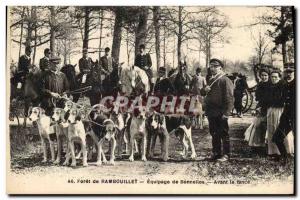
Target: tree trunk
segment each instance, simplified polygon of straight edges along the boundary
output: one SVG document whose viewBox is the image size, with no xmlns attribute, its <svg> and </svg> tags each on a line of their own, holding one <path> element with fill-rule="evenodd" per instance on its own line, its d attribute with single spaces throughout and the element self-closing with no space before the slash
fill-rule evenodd
<svg viewBox="0 0 300 200">
<path fill-rule="evenodd" d="M 99 42 L 99 61 L 100 63 L 101 54 L 102 40 L 102 34 L 103 22 L 103 18 L 104 12 L 102 9 L 99 11 L 99 15 L 100 19 L 99 18 L 100 27 Z"/>
<path fill-rule="evenodd" d="M 127 38 L 126 41 L 126 45 L 127 59 L 127 64 L 129 67 L 130 61 L 130 52 L 129 47 L 130 49 L 129 44 L 129 31 L 127 28 L 126 33 Z"/>
<path fill-rule="evenodd" d="M 202 44 L 200 40 L 199 41 L 199 53 L 198 57 L 199 61 L 199 67 L 201 67 L 201 54 Z"/>
<path fill-rule="evenodd" d="M 148 11 L 148 7 L 141 7 L 139 13 L 139 22 L 136 30 L 135 41 L 135 54 L 136 56 L 139 52 L 139 47 L 141 44 L 145 44 L 147 33 L 147 27 Z"/>
<path fill-rule="evenodd" d="M 32 14 L 32 15 L 34 19 L 33 27 L 34 31 L 34 50 L 32 63 L 34 66 L 35 62 L 36 53 L 37 41 L 37 22 L 36 7 L 33 7 Z"/>
<path fill-rule="evenodd" d="M 57 55 L 56 54 L 56 46 L 55 42 L 56 26 L 56 15 L 55 8 L 56 7 L 52 6 L 50 8 L 50 21 L 51 25 L 50 32 L 50 46 L 51 56 Z"/>
<path fill-rule="evenodd" d="M 63 53 L 64 51 L 64 65 L 68 64 L 67 63 L 67 55 L 68 57 L 67 53 L 68 55 L 67 46 L 67 42 L 68 44 L 67 39 L 65 39 L 63 40 L 64 46 L 63 44 L 64 49 Z"/>
<path fill-rule="evenodd" d="M 182 11 L 183 7 L 181 6 L 179 6 L 178 21 L 178 28 L 177 43 L 177 50 L 178 62 L 178 66 L 179 66 L 181 58 L 181 52 L 182 36 Z"/>
<path fill-rule="evenodd" d="M 157 71 L 161 64 L 160 49 L 160 28 L 159 30 L 160 26 L 159 22 L 160 14 L 160 8 L 159 6 L 155 6 L 153 12 L 154 27 L 155 31 L 155 43 L 156 55 L 157 67 Z M 165 43 L 165 37 L 164 39 L 164 45 Z M 165 62 L 165 60 L 163 61 Z M 165 63 L 163 64 L 165 65 Z"/>
<path fill-rule="evenodd" d="M 286 43 L 284 40 L 281 45 L 282 45 L 282 54 L 283 62 L 283 66 L 287 63 L 287 59 L 286 48 Z"/>
<path fill-rule="evenodd" d="M 164 36 L 163 41 L 163 64 L 165 68 L 166 66 L 166 33 L 165 20 L 164 22 L 164 34 L 163 38 Z M 167 74 L 167 69 L 166 72 Z"/>
<path fill-rule="evenodd" d="M 205 48 L 205 62 L 206 60 L 205 65 L 207 69 L 209 66 L 209 46 L 208 41 L 206 41 Z"/>
<path fill-rule="evenodd" d="M 23 7 L 23 9 L 21 17 L 22 18 L 21 29 L 20 41 L 19 50 L 19 59 L 21 55 L 22 44 L 23 36 L 23 31 L 24 21 L 25 7 Z"/>
<path fill-rule="evenodd" d="M 116 7 L 115 13 L 116 17 L 115 18 L 114 31 L 113 35 L 112 52 L 112 57 L 115 61 L 115 62 L 119 63 L 119 57 L 121 44 L 122 34 L 122 20 L 123 22 L 122 8 L 118 7 L 117 9 Z"/>
<path fill-rule="evenodd" d="M 32 36 L 33 28 L 33 24 L 31 20 L 29 20 L 27 26 L 28 26 L 27 29 L 27 35 L 26 39 L 25 46 L 31 46 Z M 33 7 L 31 7 L 30 14 L 32 19 L 32 17 Z M 29 10 L 28 11 L 29 13 Z"/>
<path fill-rule="evenodd" d="M 37 29 L 35 25 L 34 31 L 35 35 L 34 42 L 34 51 L 32 64 L 34 65 L 35 63 L 36 54 L 37 42 Z"/>
<path fill-rule="evenodd" d="M 89 34 L 90 30 L 89 32 L 90 18 L 90 14 L 91 12 L 89 7 L 85 7 L 85 17 L 84 32 L 83 46 L 83 50 L 84 48 L 88 49 L 89 45 L 88 46 L 89 38 Z"/>
</svg>

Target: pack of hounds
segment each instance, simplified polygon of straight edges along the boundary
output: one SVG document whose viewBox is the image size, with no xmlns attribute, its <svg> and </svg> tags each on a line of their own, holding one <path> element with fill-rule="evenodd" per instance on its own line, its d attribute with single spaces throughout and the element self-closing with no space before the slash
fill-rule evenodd
<svg viewBox="0 0 300 200">
<path fill-rule="evenodd" d="M 78 160 L 82 159 L 82 166 L 88 166 L 88 163 L 92 158 L 95 151 L 97 152 L 97 160 L 96 164 L 99 166 L 103 164 L 115 165 L 115 160 L 118 155 L 121 158 L 124 151 L 129 154 L 129 161 L 135 161 L 134 153 L 140 153 L 142 162 L 153 158 L 157 137 L 159 138 L 161 145 L 161 152 L 160 156 L 161 160 L 166 161 L 169 159 L 169 139 L 171 134 L 175 134 L 182 144 L 183 148 L 181 155 L 184 159 L 190 155 L 191 159 L 196 159 L 197 155 L 195 149 L 192 139 L 192 122 L 190 116 L 168 116 L 160 113 L 147 111 L 146 109 L 140 109 L 133 113 L 122 113 L 113 109 L 109 112 L 104 112 L 102 104 L 96 104 L 90 109 L 69 100 L 65 102 L 64 108 L 54 108 L 52 116 L 47 116 L 41 107 L 34 107 L 30 109 L 29 120 L 33 122 L 37 125 L 43 150 L 43 162 L 47 162 L 48 147 L 47 143 L 49 143 L 51 160 L 54 164 L 61 164 L 74 167 L 79 164 Z M 104 150 L 104 143 L 107 142 L 109 157 L 109 162 L 107 159 Z M 57 145 L 54 140 L 50 139 L 50 135 L 56 135 L 56 139 Z M 191 149 L 191 154 L 188 153 Z"/>
</svg>

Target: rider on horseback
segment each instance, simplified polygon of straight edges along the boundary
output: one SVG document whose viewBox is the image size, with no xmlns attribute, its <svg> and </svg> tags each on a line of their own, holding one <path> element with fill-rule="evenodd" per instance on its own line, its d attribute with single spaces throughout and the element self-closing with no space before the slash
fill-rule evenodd
<svg viewBox="0 0 300 200">
<path fill-rule="evenodd" d="M 149 53 L 145 53 L 145 45 L 143 44 L 139 45 L 140 53 L 136 55 L 135 62 L 134 61 L 134 66 L 136 66 L 140 68 L 145 71 L 150 81 L 150 90 L 152 93 L 154 85 L 153 74 L 151 69 L 152 63 L 151 58 Z"/>
<path fill-rule="evenodd" d="M 43 71 L 48 71 L 49 69 L 49 60 L 51 53 L 50 49 L 48 48 L 47 47 L 44 51 L 44 57 L 40 59 L 39 65 L 41 70 L 41 71 L 45 72 Z"/>
<path fill-rule="evenodd" d="M 111 56 L 109 56 L 110 49 L 111 48 L 107 47 L 105 49 L 105 55 L 100 58 L 101 74 L 102 72 L 105 76 L 106 77 L 110 77 L 110 73 L 111 74 L 113 70 L 114 60 Z"/>
<path fill-rule="evenodd" d="M 20 57 L 19 60 L 18 67 L 18 71 L 17 75 L 21 81 L 17 88 L 19 88 L 23 87 L 26 77 L 29 73 L 29 69 L 31 64 L 31 59 L 30 57 L 32 50 L 30 46 L 26 46 L 25 50 L 25 54 Z"/>
<path fill-rule="evenodd" d="M 85 84 L 87 79 L 87 75 L 91 72 L 92 68 L 92 64 L 93 64 L 92 60 L 89 56 L 88 58 L 88 50 L 89 49 L 85 48 L 83 50 L 83 56 L 84 57 L 80 58 L 79 63 L 79 68 L 80 72 L 77 77 L 77 80 L 80 80 L 83 85 Z"/>
</svg>

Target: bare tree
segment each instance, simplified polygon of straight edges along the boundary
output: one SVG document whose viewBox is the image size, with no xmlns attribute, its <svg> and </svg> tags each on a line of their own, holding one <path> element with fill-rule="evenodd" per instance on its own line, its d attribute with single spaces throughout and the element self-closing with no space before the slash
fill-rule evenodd
<svg viewBox="0 0 300 200">
<path fill-rule="evenodd" d="M 207 12 L 202 12 L 200 16 L 196 22 L 199 28 L 195 29 L 195 37 L 194 37 L 199 43 L 199 54 L 202 50 L 206 57 L 206 61 L 205 66 L 208 67 L 209 61 L 211 59 L 212 55 L 211 51 L 215 43 L 216 44 L 221 44 L 229 41 L 228 40 L 223 33 L 225 28 L 229 26 L 228 20 L 227 17 L 214 7 L 210 7 L 212 8 L 208 10 L 205 11 Z"/>
<path fill-rule="evenodd" d="M 201 13 L 205 13 L 211 10 L 213 8 L 209 7 L 205 7 L 194 9 L 187 7 L 180 6 L 178 7 L 165 7 L 163 10 L 164 15 L 168 23 L 167 24 L 166 28 L 173 32 L 177 39 L 177 60 L 179 65 L 180 60 L 182 57 L 182 44 L 187 41 L 196 37 L 193 36 L 194 31 L 203 26 L 201 23 L 197 23 L 199 16 Z"/>
<path fill-rule="evenodd" d="M 115 18 L 114 29 L 113 35 L 112 52 L 112 56 L 114 60 L 118 63 L 119 63 L 119 59 L 120 51 L 122 36 L 122 26 L 124 18 L 124 8 L 120 7 L 116 7 L 114 10 L 115 14 Z"/>
<path fill-rule="evenodd" d="M 251 32 L 251 36 L 253 41 L 255 45 L 255 53 L 257 57 L 257 64 L 262 64 L 265 56 L 268 51 L 269 43 L 267 36 L 265 34 L 264 35 L 260 29 L 256 36 Z"/>
<path fill-rule="evenodd" d="M 141 7 L 137 10 L 139 11 L 138 18 L 138 25 L 136 29 L 135 38 L 135 55 L 137 55 L 139 51 L 139 47 L 141 44 L 145 44 L 147 35 L 147 23 L 149 11 L 149 8 L 147 7 Z"/>
<path fill-rule="evenodd" d="M 275 46 L 274 50 L 278 50 L 280 47 L 282 56 L 283 64 L 287 63 L 288 58 L 287 55 L 287 48 L 289 41 L 291 44 L 291 50 L 294 51 L 295 47 L 294 36 L 295 30 L 295 12 L 294 7 L 286 6 L 283 6 L 279 7 L 270 7 L 268 8 L 268 12 L 264 13 L 262 16 L 258 17 L 258 21 L 252 24 L 253 25 L 257 25 L 262 24 L 271 26 L 269 30 L 268 28 L 268 35 L 272 38 L 275 45 Z"/>
<path fill-rule="evenodd" d="M 160 7 L 158 6 L 154 6 L 153 9 L 153 21 L 155 32 L 155 50 L 156 54 L 157 68 L 161 65 L 160 47 L 160 16 Z M 165 61 L 164 64 L 165 66 Z M 165 43 L 165 40 L 164 41 Z"/>
</svg>

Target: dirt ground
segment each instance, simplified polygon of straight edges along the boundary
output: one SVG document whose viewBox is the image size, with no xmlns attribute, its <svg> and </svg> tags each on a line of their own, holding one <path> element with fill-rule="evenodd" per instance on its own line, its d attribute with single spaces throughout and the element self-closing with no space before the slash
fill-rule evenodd
<svg viewBox="0 0 300 200">
<path fill-rule="evenodd" d="M 88 167 L 83 167 L 79 165 L 74 168 L 55 165 L 51 163 L 42 163 L 42 153 L 39 139 L 34 127 L 19 130 L 18 132 L 16 127 L 10 126 L 11 158 L 11 171 L 13 175 L 21 179 L 24 178 L 47 176 L 48 177 L 64 177 L 69 180 L 69 178 L 75 178 L 74 182 L 79 178 L 89 179 L 90 178 L 109 178 L 136 179 L 146 181 L 149 179 L 153 180 L 162 179 L 173 177 L 183 177 L 187 180 L 205 180 L 208 184 L 210 181 L 228 179 L 246 181 L 252 185 L 277 181 L 278 182 L 286 182 L 293 185 L 294 177 L 294 163 L 292 162 L 285 166 L 281 165 L 274 161 L 269 160 L 263 151 L 258 153 L 253 151 L 244 140 L 244 131 L 250 124 L 253 119 L 249 116 L 242 118 L 230 118 L 229 122 L 230 126 L 230 136 L 232 156 L 229 162 L 223 163 L 209 161 L 200 159 L 200 157 L 207 157 L 211 151 L 211 137 L 208 131 L 207 121 L 205 121 L 204 130 L 193 130 L 192 134 L 195 147 L 198 158 L 196 160 L 184 159 L 178 154 L 182 148 L 178 139 L 171 134 L 169 150 L 171 159 L 166 163 L 157 159 L 150 160 L 146 162 L 140 161 L 137 156 L 135 162 L 129 162 L 128 156 L 124 155 L 122 159 L 117 159 L 115 166 L 104 165 L 99 167 L 95 166 L 95 160 L 90 161 Z M 158 157 L 159 149 L 159 145 L 157 145 L 155 153 Z"/>
</svg>

